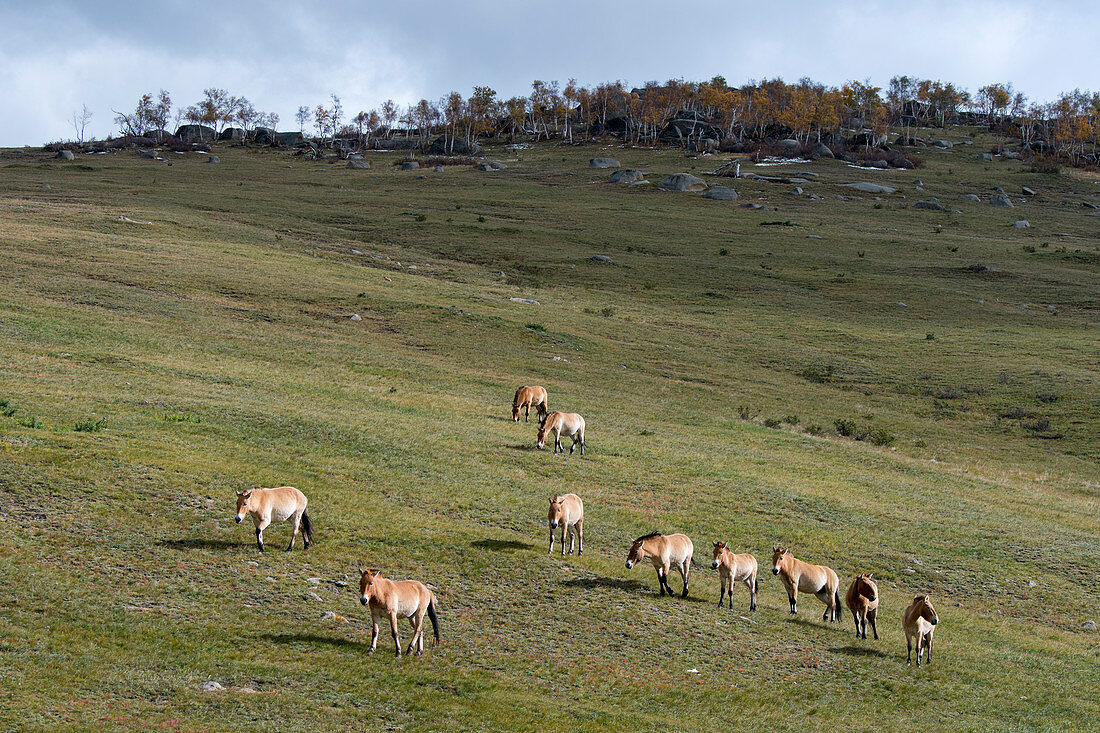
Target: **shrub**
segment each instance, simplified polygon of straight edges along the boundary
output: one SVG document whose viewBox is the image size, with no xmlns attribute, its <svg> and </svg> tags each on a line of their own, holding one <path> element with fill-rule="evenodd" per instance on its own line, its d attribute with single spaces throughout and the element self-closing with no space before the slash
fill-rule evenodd
<svg viewBox="0 0 1100 733">
<path fill-rule="evenodd" d="M 747 421 L 753 420 L 758 414 L 758 410 L 748 405 L 739 405 L 737 408 L 737 413 L 740 419 Z"/>
<path fill-rule="evenodd" d="M 105 426 L 107 422 L 106 418 L 101 418 L 99 421 L 92 418 L 88 418 L 77 422 L 74 426 L 74 430 L 78 432 L 98 432 Z"/>
<path fill-rule="evenodd" d="M 895 436 L 882 428 L 871 428 L 866 434 L 866 440 L 877 446 L 887 446 L 895 443 Z"/>
<path fill-rule="evenodd" d="M 1049 431 L 1051 426 L 1049 419 L 1043 418 L 1038 418 L 1024 424 L 1025 429 L 1035 433 L 1044 433 Z"/>
<path fill-rule="evenodd" d="M 834 428 L 839 435 L 846 437 L 854 437 L 860 428 L 858 426 L 854 421 L 846 419 L 836 419 L 834 422 Z"/>
<path fill-rule="evenodd" d="M 805 431 L 806 433 L 811 435 L 818 436 L 823 434 L 824 430 L 821 425 L 815 424 L 810 424 L 806 426 Z"/>
<path fill-rule="evenodd" d="M 808 367 L 801 372 L 801 376 L 809 381 L 822 384 L 836 382 L 835 374 L 836 370 L 833 364 L 816 364 Z"/>
<path fill-rule="evenodd" d="M 39 429 L 43 427 L 41 422 L 36 416 L 31 416 L 18 421 L 21 426 L 33 429 Z"/>
<path fill-rule="evenodd" d="M 768 418 L 763 421 L 764 426 L 769 428 L 776 429 L 781 426 L 781 421 L 777 418 Z"/>
<path fill-rule="evenodd" d="M 533 331 L 542 333 L 546 332 L 546 328 L 540 324 L 536 323 L 527 323 L 526 328 Z"/>
<path fill-rule="evenodd" d="M 785 423 L 791 425 L 797 425 L 800 420 L 799 416 L 793 414 L 785 416 L 782 420 Z"/>
<path fill-rule="evenodd" d="M 933 395 L 938 399 L 945 400 L 960 399 L 963 395 L 963 391 L 961 388 L 953 386 L 945 386 L 938 389 Z"/>
<path fill-rule="evenodd" d="M 1041 402 L 1047 404 L 1052 403 L 1058 401 L 1059 397 L 1056 393 L 1050 392 L 1045 392 L 1037 394 L 1037 399 Z"/>
<path fill-rule="evenodd" d="M 11 404 L 9 400 L 0 398 L 0 414 L 6 417 L 11 417 L 17 412 L 17 408 Z"/>
<path fill-rule="evenodd" d="M 1007 410 L 1001 411 L 998 417 L 1010 419 L 1021 420 L 1030 418 L 1034 415 L 1030 411 L 1022 407 L 1014 407 Z"/>
</svg>

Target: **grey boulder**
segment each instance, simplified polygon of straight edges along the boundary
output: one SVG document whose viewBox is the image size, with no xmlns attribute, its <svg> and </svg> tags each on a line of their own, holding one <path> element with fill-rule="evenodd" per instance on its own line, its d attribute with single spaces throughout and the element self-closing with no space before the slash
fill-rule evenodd
<svg viewBox="0 0 1100 733">
<path fill-rule="evenodd" d="M 1026 228 L 1030 228 L 1030 223 L 1026 220 L 1018 220 L 1011 225 L 1015 228 L 1019 228 L 1021 229 Z"/>
<path fill-rule="evenodd" d="M 418 162 L 414 161 L 406 161 L 401 164 L 401 170 L 416 170 L 420 167 Z"/>
<path fill-rule="evenodd" d="M 887 194 L 895 193 L 897 189 L 884 185 L 867 182 L 853 182 L 855 183 L 842 184 L 846 186 L 866 193 Z"/>
<path fill-rule="evenodd" d="M 698 192 L 706 190 L 708 184 L 701 179 L 693 175 L 686 173 L 676 173 L 661 180 L 658 185 L 660 188 L 671 191 Z"/>
<path fill-rule="evenodd" d="M 975 194 L 965 194 L 961 197 L 965 200 L 976 202 L 980 202 L 980 197 Z"/>
<path fill-rule="evenodd" d="M 990 205 L 998 207 L 1008 208 L 1012 208 L 1015 206 L 1006 195 L 1002 193 L 995 193 L 989 200 Z"/>
<path fill-rule="evenodd" d="M 738 199 L 738 194 L 734 189 L 724 186 L 712 186 L 703 194 L 703 198 L 712 200 L 731 201 Z"/>
<path fill-rule="evenodd" d="M 612 172 L 607 180 L 611 183 L 631 183 L 645 179 L 645 174 L 635 169 L 625 169 Z"/>
<path fill-rule="evenodd" d="M 498 161 L 484 161 L 478 164 L 478 169 L 482 171 L 493 171 L 507 169 L 506 165 Z"/>
<path fill-rule="evenodd" d="M 914 208 L 937 211 L 946 211 L 945 207 L 938 202 L 929 200 L 930 201 L 919 201 L 914 204 Z"/>
<path fill-rule="evenodd" d="M 360 160 L 351 160 L 347 163 L 346 168 L 359 169 L 370 169 L 370 163 L 366 161 Z"/>
<path fill-rule="evenodd" d="M 620 162 L 616 159 L 610 158 L 596 157 L 589 160 L 589 168 L 617 168 L 621 166 Z"/>
</svg>

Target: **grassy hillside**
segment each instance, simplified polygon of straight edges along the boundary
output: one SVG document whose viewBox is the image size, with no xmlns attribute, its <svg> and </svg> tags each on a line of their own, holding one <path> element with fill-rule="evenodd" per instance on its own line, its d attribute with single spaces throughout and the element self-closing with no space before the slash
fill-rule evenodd
<svg viewBox="0 0 1100 733">
<path fill-rule="evenodd" d="M 819 174 L 802 188 L 822 198 L 790 195 L 791 185 L 737 180 L 738 202 L 608 184 L 587 158 L 607 153 L 657 179 L 676 170 L 703 174 L 721 161 L 666 151 L 553 146 L 492 151 L 508 169 L 395 172 L 394 154 L 370 153 L 371 171 L 234 148 L 152 162 L 127 153 L 59 161 L 25 149 L 0 153 L 0 573 L 0 728 L 546 730 L 857 727 L 874 715 L 883 729 L 1080 729 L 1100 714 L 1098 637 L 1082 623 L 1100 618 L 1100 338 L 1100 222 L 1080 202 L 1100 203 L 1096 180 L 1030 173 L 1025 163 L 972 158 L 988 141 L 927 153 L 919 171 L 863 171 L 832 160 L 760 170 L 775 175 Z M 880 641 L 856 641 L 847 609 L 841 626 L 820 623 L 821 604 L 804 597 L 794 618 L 777 578 L 761 577 L 759 611 L 750 616 L 744 588 L 720 611 L 708 551 L 718 538 L 770 565 L 773 543 L 840 572 L 843 591 L 856 572 L 874 571 L 882 594 Z M 394 660 L 387 631 L 368 657 L 369 615 L 357 602 L 358 565 L 429 582 L 438 593 L 444 643 L 417 659 Z M 268 553 L 256 553 L 250 528 L 233 524 L 233 491 L 252 485 L 297 485 L 309 496 L 317 543 L 286 556 L 287 525 L 267 530 Z M 589 454 L 563 457 L 534 449 L 535 423 L 511 423 L 510 400 L 518 384 L 545 384 L 552 405 L 587 417 Z M 689 600 L 659 598 L 653 569 L 623 567 L 631 538 L 651 530 L 689 533 L 698 558 Z M 586 555 L 547 556 L 546 496 L 568 489 L 586 500 Z M 932 666 L 907 668 L 899 615 L 915 593 L 931 593 L 941 619 Z M 877 198 L 839 185 L 860 179 L 892 184 L 900 192 Z M 847 421 L 882 444 L 837 435 L 835 420 Z M 1013 210 L 984 203 L 1001 186 L 1018 204 Z M 937 196 L 947 213 L 912 208 Z M 228 689 L 205 694 L 208 679 Z"/>
</svg>

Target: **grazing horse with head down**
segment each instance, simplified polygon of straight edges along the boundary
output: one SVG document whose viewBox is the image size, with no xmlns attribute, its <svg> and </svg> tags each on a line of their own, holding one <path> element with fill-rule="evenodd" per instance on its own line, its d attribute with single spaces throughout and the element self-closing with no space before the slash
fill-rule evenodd
<svg viewBox="0 0 1100 733">
<path fill-rule="evenodd" d="M 532 406 L 536 408 L 537 415 L 540 419 L 548 413 L 548 397 L 546 389 L 541 386 L 521 386 L 515 393 L 512 409 L 513 422 L 519 422 L 520 410 L 525 408 L 525 422 L 529 420 L 529 412 Z"/>
<path fill-rule="evenodd" d="M 307 550 L 312 542 L 312 525 L 307 512 L 307 497 L 295 487 L 285 486 L 274 488 L 253 487 L 246 491 L 237 492 L 237 508 L 235 520 L 239 525 L 246 516 L 251 516 L 255 525 L 256 540 L 260 552 L 264 552 L 263 530 L 273 522 L 278 523 L 290 519 L 292 524 L 292 536 L 287 551 L 292 550 L 300 528 L 303 534 L 304 545 Z"/>
<path fill-rule="evenodd" d="M 933 635 L 938 622 L 938 616 L 927 594 L 914 597 L 913 601 L 905 610 L 903 614 L 903 628 L 906 638 L 908 652 L 907 657 L 907 664 L 911 663 L 912 659 L 913 642 L 915 638 L 917 649 L 917 666 L 921 667 L 922 652 L 927 649 L 927 660 L 930 664 L 933 641 Z"/>
<path fill-rule="evenodd" d="M 537 448 L 542 449 L 550 432 L 554 434 L 554 453 L 565 452 L 560 439 L 562 434 L 572 438 L 572 443 L 569 451 L 571 455 L 579 444 L 581 456 L 585 454 L 585 420 L 581 415 L 574 413 L 564 413 L 556 411 L 550 413 L 541 420 L 537 436 Z"/>
<path fill-rule="evenodd" d="M 417 655 L 423 654 L 423 622 L 425 614 L 431 619 L 436 643 L 441 639 L 435 607 L 435 594 L 423 584 L 417 581 L 393 581 L 382 577 L 381 571 L 360 569 L 361 575 L 360 587 L 361 593 L 360 601 L 364 606 L 369 605 L 372 617 L 372 638 L 368 652 L 373 653 L 376 649 L 379 633 L 379 619 L 388 616 L 398 658 L 402 655 L 398 631 L 398 618 L 408 618 L 415 631 L 405 654 L 411 654 L 415 650 Z"/>
<path fill-rule="evenodd" d="M 853 580 L 846 593 L 845 601 L 854 618 L 857 638 L 867 639 L 866 630 L 868 621 L 871 625 L 874 640 L 878 640 L 877 627 L 877 612 L 879 604 L 879 600 L 877 584 L 872 580 L 871 574 L 861 574 Z"/>
<path fill-rule="evenodd" d="M 756 558 L 750 554 L 734 554 L 725 542 L 714 542 L 712 568 L 718 569 L 720 577 L 720 587 L 719 606 L 721 607 L 728 587 L 729 601 L 729 608 L 732 609 L 733 586 L 737 582 L 744 582 L 750 591 L 750 612 L 754 612 L 756 608 L 758 581 L 758 564 Z"/>
<path fill-rule="evenodd" d="M 657 531 L 640 537 L 633 542 L 626 561 L 626 566 L 629 570 L 639 563 L 647 559 L 651 561 L 657 573 L 660 585 L 660 595 L 665 595 L 666 589 L 670 597 L 675 595 L 667 580 L 669 569 L 674 568 L 681 574 L 683 581 L 682 597 L 687 597 L 690 566 L 693 554 L 693 545 L 689 537 L 682 534 L 663 535 Z"/>
<path fill-rule="evenodd" d="M 561 538 L 560 540 L 562 557 L 566 555 L 565 540 L 567 533 L 569 537 L 569 554 L 573 552 L 574 537 L 576 537 L 578 548 L 577 552 L 578 556 L 583 553 L 583 523 L 584 519 L 583 502 L 578 495 L 571 493 L 563 495 L 557 495 L 551 498 L 548 515 L 548 522 L 550 530 L 550 540 L 549 553 L 553 552 L 554 530 L 560 527 Z"/>
<path fill-rule="evenodd" d="M 841 616 L 841 606 L 839 594 L 839 579 L 835 571 L 826 566 L 814 565 L 796 559 L 787 548 L 775 547 L 773 551 L 773 573 L 779 575 L 787 590 L 791 614 L 797 614 L 797 599 L 799 591 L 812 593 L 827 606 L 822 621 L 839 621 Z"/>
</svg>

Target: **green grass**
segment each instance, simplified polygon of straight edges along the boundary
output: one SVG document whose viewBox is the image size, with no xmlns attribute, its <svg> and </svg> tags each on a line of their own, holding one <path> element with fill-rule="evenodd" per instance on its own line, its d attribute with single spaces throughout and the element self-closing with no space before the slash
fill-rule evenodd
<svg viewBox="0 0 1100 733">
<path fill-rule="evenodd" d="M 981 730 L 1080 729 L 1100 713 L 1098 636 L 1081 625 L 1098 617 L 1100 551 L 1100 366 L 1096 363 L 1100 236 L 1078 202 L 1096 196 L 1093 181 L 1032 173 L 1020 162 L 984 164 L 956 149 L 927 152 L 921 171 L 857 171 L 832 160 L 794 166 L 821 174 L 804 188 L 823 200 L 791 196 L 781 184 L 737 180 L 738 203 L 611 185 L 585 166 L 597 149 L 539 145 L 519 153 L 494 150 L 509 168 L 488 174 L 461 166 L 417 180 L 374 153 L 370 171 L 311 163 L 277 152 L 219 148 L 220 166 L 173 154 L 169 165 L 128 155 L 88 156 L 74 166 L 25 149 L 0 153 L 0 365 L 0 498 L 0 728 L 50 728 L 543 730 L 555 724 L 582 730 L 664 727 L 793 730 L 819 726 Z M 882 592 L 881 641 L 856 642 L 850 620 L 827 627 L 813 598 L 792 618 L 779 582 L 764 576 L 756 615 L 739 588 L 733 611 L 718 608 L 708 549 L 719 538 L 769 564 L 771 546 L 783 542 L 804 560 L 833 565 L 846 586 L 856 572 L 875 572 Z M 444 643 L 419 659 L 393 660 L 385 631 L 376 656 L 364 653 L 370 634 L 354 588 L 359 564 L 427 581 L 438 591 Z M 309 496 L 317 543 L 285 556 L 286 525 L 267 530 L 269 553 L 256 554 L 251 529 L 233 524 L 234 491 L 252 485 L 297 485 Z M 654 571 L 622 566 L 631 538 L 654 529 L 691 535 L 698 559 L 689 600 L 657 598 Z M 545 384 L 552 408 L 581 412 L 589 423 L 585 458 L 534 451 L 535 423 L 511 423 L 510 400 L 519 384 Z M 582 495 L 587 509 L 584 558 L 546 556 L 545 496 L 565 489 Z M 931 593 L 941 619 L 933 665 L 907 669 L 899 614 L 915 593 Z M 651 177 L 713 169 L 718 162 L 674 152 L 616 148 L 615 157 Z M 1042 194 L 1008 212 L 960 196 L 1037 185 Z M 881 201 L 836 184 L 880 179 L 902 189 Z M 839 420 L 865 431 L 865 441 L 836 435 Z M 909 208 L 935 195 L 948 213 Z M 203 694 L 206 679 L 230 689 Z M 320 620 L 331 609 L 351 623 Z"/>
</svg>

